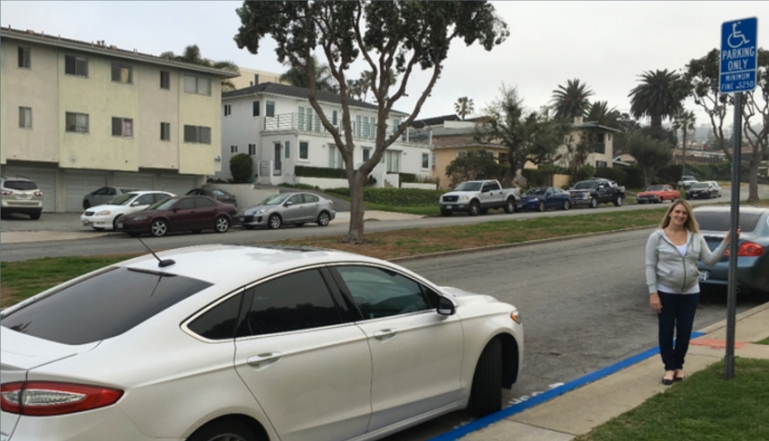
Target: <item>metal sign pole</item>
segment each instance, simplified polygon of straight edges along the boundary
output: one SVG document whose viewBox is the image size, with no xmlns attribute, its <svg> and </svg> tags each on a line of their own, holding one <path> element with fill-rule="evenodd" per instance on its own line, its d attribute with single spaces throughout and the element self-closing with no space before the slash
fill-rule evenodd
<svg viewBox="0 0 769 441">
<path fill-rule="evenodd" d="M 730 230 L 728 284 L 727 313 L 726 350 L 724 361 L 724 377 L 728 380 L 734 377 L 734 362 L 737 288 L 736 283 L 738 239 L 736 233 L 739 222 L 740 181 L 741 147 L 742 103 L 742 93 L 734 93 L 734 118 L 733 137 L 732 170 L 731 213 L 731 226 Z"/>
</svg>

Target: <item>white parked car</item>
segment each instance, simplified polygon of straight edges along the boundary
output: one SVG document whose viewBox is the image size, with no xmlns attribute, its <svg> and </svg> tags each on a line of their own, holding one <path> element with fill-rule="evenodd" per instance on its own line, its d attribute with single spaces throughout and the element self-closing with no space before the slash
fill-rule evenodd
<svg viewBox="0 0 769 441">
<path fill-rule="evenodd" d="M 120 217 L 125 215 L 143 210 L 154 203 L 176 195 L 172 193 L 160 191 L 131 191 L 133 192 L 123 194 L 109 201 L 106 204 L 88 208 L 81 216 L 82 225 L 99 231 L 107 229 L 117 230 L 116 226 Z"/>
<path fill-rule="evenodd" d="M 516 308 L 492 297 L 436 285 L 414 273 L 387 261 L 331 250 L 210 245 L 168 251 L 115 264 L 57 286 L 3 311 L 0 338 L 3 441 L 63 440 L 98 441 L 186 440 L 191 441 L 294 441 L 375 440 L 440 415 L 467 407 L 477 416 L 501 409 L 501 388 L 510 388 L 520 374 L 524 353 L 523 330 Z"/>
</svg>

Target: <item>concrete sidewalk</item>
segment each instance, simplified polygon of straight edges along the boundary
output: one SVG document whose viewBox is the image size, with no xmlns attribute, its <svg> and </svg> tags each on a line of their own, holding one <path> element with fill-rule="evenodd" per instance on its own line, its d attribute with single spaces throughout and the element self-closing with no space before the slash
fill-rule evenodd
<svg viewBox="0 0 769 441">
<path fill-rule="evenodd" d="M 657 350 L 642 354 L 644 359 L 616 372 L 537 405 L 516 413 L 511 407 L 467 425 L 476 427 L 461 428 L 435 438 L 433 440 L 494 441 L 502 440 L 531 441 L 568 441 L 640 405 L 649 398 L 674 386 L 662 386 L 661 381 L 663 370 Z M 769 337 L 769 302 L 745 312 L 737 316 L 735 357 L 769 359 L 769 345 L 761 345 L 752 343 Z M 690 375 L 722 360 L 725 354 L 726 320 L 699 331 L 702 335 L 692 340 L 686 360 L 685 372 Z M 557 393 L 558 388 L 548 391 Z"/>
</svg>

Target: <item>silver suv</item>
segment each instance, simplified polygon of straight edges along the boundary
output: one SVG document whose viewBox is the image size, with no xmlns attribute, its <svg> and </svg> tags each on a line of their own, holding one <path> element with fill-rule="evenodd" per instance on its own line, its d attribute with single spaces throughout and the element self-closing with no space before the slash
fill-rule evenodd
<svg viewBox="0 0 769 441">
<path fill-rule="evenodd" d="M 1 203 L 0 210 L 3 215 L 14 213 L 20 213 L 29 215 L 31 219 L 36 220 L 40 218 L 43 207 L 43 194 L 34 181 L 21 177 L 8 178 L 4 177 L 0 177 L 0 187 Z"/>
</svg>

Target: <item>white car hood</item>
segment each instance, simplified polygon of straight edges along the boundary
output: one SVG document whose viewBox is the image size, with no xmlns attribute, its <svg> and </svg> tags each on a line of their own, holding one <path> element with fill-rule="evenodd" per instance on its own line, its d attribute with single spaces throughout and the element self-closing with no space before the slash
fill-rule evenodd
<svg viewBox="0 0 769 441">
<path fill-rule="evenodd" d="M 487 303 L 498 302 L 499 300 L 492 296 L 474 293 L 453 287 L 441 287 L 442 291 L 452 296 L 458 305 L 466 305 L 476 303 Z"/>
<path fill-rule="evenodd" d="M 130 209 L 134 208 L 134 212 L 136 208 L 129 205 L 109 205 L 105 204 L 91 207 L 85 211 L 91 211 L 95 214 L 105 210 L 110 212 L 112 214 L 125 214 L 133 211 Z"/>
<path fill-rule="evenodd" d="M 480 192 L 479 191 L 451 191 L 453 192 L 446 193 L 441 196 L 454 196 L 473 195 L 474 195 Z"/>
</svg>

